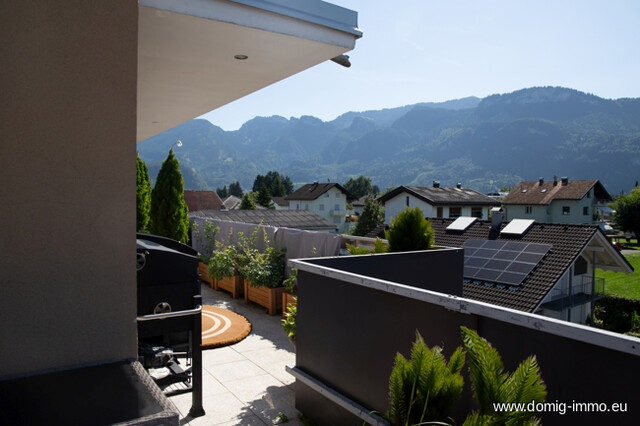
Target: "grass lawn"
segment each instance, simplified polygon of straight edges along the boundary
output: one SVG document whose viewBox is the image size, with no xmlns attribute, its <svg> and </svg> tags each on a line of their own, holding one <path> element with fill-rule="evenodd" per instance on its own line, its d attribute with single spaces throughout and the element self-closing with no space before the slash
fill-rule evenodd
<svg viewBox="0 0 640 426">
<path fill-rule="evenodd" d="M 640 299 L 640 253 L 635 254 L 625 255 L 625 257 L 634 268 L 634 272 L 631 274 L 626 274 L 619 272 L 605 271 L 598 269 L 596 271 L 596 277 L 605 279 L 605 294 L 619 296 L 631 299 Z"/>
</svg>

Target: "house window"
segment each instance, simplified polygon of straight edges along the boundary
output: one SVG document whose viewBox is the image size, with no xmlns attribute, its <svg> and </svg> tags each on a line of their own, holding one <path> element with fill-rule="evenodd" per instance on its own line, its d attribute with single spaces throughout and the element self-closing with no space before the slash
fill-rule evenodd
<svg viewBox="0 0 640 426">
<path fill-rule="evenodd" d="M 336 211 L 340 210 L 340 206 L 339 204 L 335 204 L 334 206 L 334 210 Z"/>
<path fill-rule="evenodd" d="M 586 199 L 587 198 L 589 199 L 591 194 L 591 190 L 589 190 L 586 195 Z"/>
<path fill-rule="evenodd" d="M 437 207 L 436 216 L 438 218 L 442 218 L 443 216 L 443 208 L 441 207 Z"/>
<path fill-rule="evenodd" d="M 298 203 L 296 203 L 296 210 L 299 210 L 300 208 L 300 204 Z"/>
<path fill-rule="evenodd" d="M 525 206 L 525 214 L 532 214 L 532 206 Z"/>
<path fill-rule="evenodd" d="M 471 216 L 473 217 L 482 218 L 483 216 L 482 207 L 472 207 L 471 210 Z"/>
<path fill-rule="evenodd" d="M 324 211 L 325 207 L 325 206 L 324 204 L 320 204 L 319 207 L 319 211 Z"/>
<path fill-rule="evenodd" d="M 339 198 L 341 194 L 340 192 L 336 192 L 335 194 L 335 198 Z"/>
<path fill-rule="evenodd" d="M 449 210 L 449 217 L 452 218 L 456 218 L 461 216 L 461 207 L 450 207 Z"/>
<path fill-rule="evenodd" d="M 579 257 L 574 264 L 574 275 L 582 275 L 587 273 L 588 264 L 587 263 L 582 257 Z"/>
<path fill-rule="evenodd" d="M 570 206 L 563 206 L 562 209 L 562 215 L 570 215 Z"/>
<path fill-rule="evenodd" d="M 583 214 L 584 216 L 588 216 L 589 214 L 589 208 L 588 206 L 584 206 L 583 209 Z"/>
<path fill-rule="evenodd" d="M 408 196 L 406 196 L 406 200 L 405 203 L 408 208 L 410 205 L 410 197 Z"/>
<path fill-rule="evenodd" d="M 328 193 L 329 192 L 325 193 L 325 195 L 323 196 L 328 197 L 331 195 Z"/>
<path fill-rule="evenodd" d="M 307 203 L 306 202 L 304 210 L 309 210 L 309 204 Z"/>
</svg>

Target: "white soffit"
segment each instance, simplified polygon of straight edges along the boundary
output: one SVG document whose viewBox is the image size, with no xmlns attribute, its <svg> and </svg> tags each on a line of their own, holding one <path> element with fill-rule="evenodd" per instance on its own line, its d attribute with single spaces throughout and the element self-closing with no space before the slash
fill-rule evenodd
<svg viewBox="0 0 640 426">
<path fill-rule="evenodd" d="M 531 227 L 535 220 L 531 219 L 512 219 L 508 225 L 501 230 L 501 234 L 521 235 L 527 231 Z"/>
<path fill-rule="evenodd" d="M 288 77 L 353 49 L 357 38 L 362 34 L 357 27 L 357 13 L 322 1 L 310 0 L 301 3 L 293 0 L 252 1 L 196 0 L 139 0 L 137 141 L 139 142 Z M 247 55 L 245 60 L 234 59 L 236 55 Z"/>
<path fill-rule="evenodd" d="M 475 217 L 470 217 L 460 216 L 446 228 L 446 230 L 453 231 L 464 231 L 478 219 Z"/>
</svg>

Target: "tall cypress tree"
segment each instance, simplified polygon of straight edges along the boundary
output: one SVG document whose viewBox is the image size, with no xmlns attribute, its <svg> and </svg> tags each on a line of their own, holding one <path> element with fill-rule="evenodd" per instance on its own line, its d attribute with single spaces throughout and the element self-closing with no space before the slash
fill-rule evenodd
<svg viewBox="0 0 640 426">
<path fill-rule="evenodd" d="M 179 167 L 179 163 L 172 150 L 170 150 L 168 155 L 162 165 L 157 177 L 155 186 L 152 192 L 150 216 L 151 220 L 152 230 L 155 234 L 165 236 L 172 239 L 186 243 L 188 239 L 188 230 L 189 224 L 187 204 L 184 199 L 184 181 Z"/>
<path fill-rule="evenodd" d="M 137 154 L 137 159 L 136 170 L 137 174 L 136 183 L 136 197 L 137 221 L 136 228 L 137 232 L 149 232 L 150 218 L 151 194 L 152 190 L 147 166 L 140 158 Z"/>
</svg>

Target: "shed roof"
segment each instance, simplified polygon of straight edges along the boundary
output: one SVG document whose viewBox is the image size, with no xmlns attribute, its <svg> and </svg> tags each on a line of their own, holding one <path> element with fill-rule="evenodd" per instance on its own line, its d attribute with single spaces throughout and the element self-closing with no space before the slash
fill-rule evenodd
<svg viewBox="0 0 640 426">
<path fill-rule="evenodd" d="M 225 221 L 253 224 L 260 224 L 270 226 L 319 231 L 336 230 L 336 226 L 318 215 L 310 211 L 302 210 L 232 210 L 224 211 L 209 210 L 190 213 L 190 217 L 196 217 L 214 219 Z"/>
</svg>

